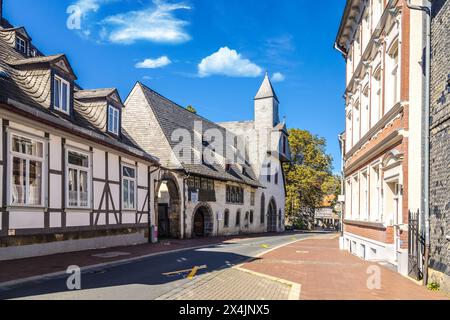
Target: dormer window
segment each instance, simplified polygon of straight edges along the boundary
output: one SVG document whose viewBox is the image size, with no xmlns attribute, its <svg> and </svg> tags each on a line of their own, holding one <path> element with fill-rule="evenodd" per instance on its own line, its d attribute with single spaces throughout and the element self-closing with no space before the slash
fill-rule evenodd
<svg viewBox="0 0 450 320">
<path fill-rule="evenodd" d="M 119 133 L 119 122 L 120 116 L 119 111 L 117 108 L 110 105 L 108 107 L 108 132 L 113 134 L 118 135 Z"/>
<path fill-rule="evenodd" d="M 70 105 L 70 83 L 63 79 L 57 76 L 55 76 L 54 81 L 54 109 L 62 112 L 68 114 L 70 113 L 69 107 Z"/>
<path fill-rule="evenodd" d="M 24 39 L 20 37 L 16 37 L 16 50 L 23 54 L 27 55 L 27 41 Z"/>
</svg>

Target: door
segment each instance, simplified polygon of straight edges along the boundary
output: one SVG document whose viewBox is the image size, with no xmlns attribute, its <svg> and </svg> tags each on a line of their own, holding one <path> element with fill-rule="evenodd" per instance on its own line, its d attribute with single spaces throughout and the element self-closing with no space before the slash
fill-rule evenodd
<svg viewBox="0 0 450 320">
<path fill-rule="evenodd" d="M 159 204 L 158 207 L 158 236 L 161 238 L 166 238 L 170 236 L 170 222 L 168 212 L 168 204 Z"/>
<path fill-rule="evenodd" d="M 198 210 L 195 215 L 194 220 L 194 235 L 197 237 L 204 237 L 205 233 L 205 224 L 204 215 L 202 211 L 200 210 Z"/>
</svg>

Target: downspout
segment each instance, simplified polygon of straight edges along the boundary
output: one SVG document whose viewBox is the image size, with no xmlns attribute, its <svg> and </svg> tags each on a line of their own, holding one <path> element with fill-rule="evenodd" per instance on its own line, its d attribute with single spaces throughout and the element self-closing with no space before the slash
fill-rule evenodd
<svg viewBox="0 0 450 320">
<path fill-rule="evenodd" d="M 158 165 L 156 170 L 151 171 L 151 166 L 149 171 L 148 172 L 148 205 L 147 203 L 148 209 L 148 221 L 149 239 L 149 243 L 152 244 L 153 243 L 152 224 L 152 220 L 151 215 L 152 217 L 151 197 L 152 193 L 152 189 L 151 189 L 153 184 L 152 177 L 153 173 L 154 173 L 161 169 Z"/>
<path fill-rule="evenodd" d="M 345 141 L 343 137 L 343 134 L 342 134 L 338 136 L 341 148 L 341 195 L 345 194 L 344 191 L 344 155 Z M 341 202 L 341 216 L 340 229 L 341 237 L 345 236 L 344 235 L 344 211 L 345 201 Z"/>
<path fill-rule="evenodd" d="M 426 30 L 425 74 L 425 107 L 424 114 L 425 120 L 424 129 L 424 162 L 423 179 L 425 194 L 422 200 L 422 206 L 424 214 L 425 230 L 425 249 L 424 256 L 423 279 L 423 285 L 428 285 L 428 273 L 430 249 L 430 205 L 429 201 L 430 189 L 430 89 L 431 67 L 430 63 L 431 61 L 431 6 L 424 6 L 412 5 L 411 0 L 408 0 L 407 5 L 409 9 L 425 12 L 427 17 Z"/>
</svg>

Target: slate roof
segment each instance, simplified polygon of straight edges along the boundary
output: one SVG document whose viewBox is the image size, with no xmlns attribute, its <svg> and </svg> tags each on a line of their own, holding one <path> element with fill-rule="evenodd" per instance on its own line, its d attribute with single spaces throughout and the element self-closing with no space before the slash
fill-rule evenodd
<svg viewBox="0 0 450 320">
<path fill-rule="evenodd" d="M 64 55 L 62 54 L 58 54 L 56 55 L 44 56 L 32 57 L 24 59 L 16 59 L 14 58 L 10 60 L 8 60 L 8 64 L 12 66 L 30 65 L 33 64 L 48 63 L 56 61 L 64 57 Z"/>
<path fill-rule="evenodd" d="M 23 70 L 17 67 L 23 65 L 41 63 L 48 63 L 66 57 L 63 55 L 58 55 L 24 58 L 11 44 L 11 36 L 6 32 L 0 32 L 0 101 L 1 107 L 27 116 L 38 121 L 42 121 L 48 124 L 102 144 L 151 162 L 157 163 L 157 159 L 140 149 L 136 143 L 135 144 L 123 128 L 122 130 L 123 134 L 119 139 L 111 136 L 103 132 L 90 123 L 74 108 L 73 114 L 73 118 L 66 117 L 45 106 L 49 104 L 51 93 L 51 73 L 49 67 L 42 67 Z"/>
<path fill-rule="evenodd" d="M 184 129 L 190 132 L 192 138 L 195 135 L 194 126 L 195 121 L 200 121 L 204 132 L 209 129 L 216 129 L 220 131 L 225 138 L 227 133 L 226 129 L 211 121 L 188 111 L 182 107 L 142 84 L 139 83 L 143 91 L 149 106 L 156 117 L 159 125 L 163 132 L 167 141 L 172 149 L 180 142 L 172 141 L 171 137 L 173 132 L 178 129 Z M 249 165 L 244 165 L 245 171 L 245 175 L 238 165 L 232 165 L 230 171 L 226 171 L 221 164 L 210 165 L 206 164 L 191 164 L 181 163 L 183 169 L 190 174 L 202 176 L 224 181 L 228 181 L 246 184 L 255 187 L 262 187 L 252 169 Z M 192 141 L 191 150 L 194 150 L 194 141 Z M 159 157 L 161 155 L 154 154 Z"/>
<path fill-rule="evenodd" d="M 117 91 L 115 88 L 104 88 L 102 89 L 82 90 L 76 91 L 74 95 L 75 99 L 90 99 L 105 98 Z"/>
<path fill-rule="evenodd" d="M 255 100 L 267 98 L 273 98 L 278 101 L 279 101 L 277 96 L 273 88 L 272 84 L 268 75 L 268 73 L 266 73 L 265 77 L 255 97 Z"/>
</svg>

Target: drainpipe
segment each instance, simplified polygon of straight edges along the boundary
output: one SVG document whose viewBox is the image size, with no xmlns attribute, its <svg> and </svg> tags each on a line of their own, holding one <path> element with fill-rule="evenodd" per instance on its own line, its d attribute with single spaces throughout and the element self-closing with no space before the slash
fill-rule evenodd
<svg viewBox="0 0 450 320">
<path fill-rule="evenodd" d="M 343 134 L 339 135 L 338 136 L 339 141 L 341 148 L 341 195 L 345 194 L 344 191 L 344 155 L 345 149 L 344 151 L 345 145 L 345 141 L 343 137 Z M 341 202 L 341 216 L 340 227 L 341 237 L 345 236 L 344 235 L 344 211 L 345 201 Z"/>
<path fill-rule="evenodd" d="M 151 245 L 153 242 L 153 234 L 152 221 L 152 217 L 151 219 L 153 209 L 151 206 L 151 202 L 152 185 L 153 187 L 153 191 L 155 190 L 154 185 L 152 179 L 152 175 L 160 169 L 159 165 L 155 170 L 151 171 L 151 166 L 149 171 L 148 172 L 148 205 L 147 203 L 148 209 L 148 219 L 149 239 L 148 238 L 149 242 Z"/>
<path fill-rule="evenodd" d="M 423 6 L 413 5 L 410 0 L 408 0 L 407 5 L 409 9 L 425 12 L 427 17 L 426 29 L 426 42 L 425 65 L 425 106 L 424 115 L 425 119 L 424 132 L 425 143 L 424 150 L 424 164 L 423 179 L 425 194 L 422 201 L 422 207 L 424 212 L 425 232 L 425 244 L 423 276 L 423 285 L 428 285 L 428 272 L 430 248 L 430 205 L 429 201 L 430 189 L 430 124 L 430 89 L 431 67 L 430 63 L 431 61 L 431 6 Z"/>
</svg>

